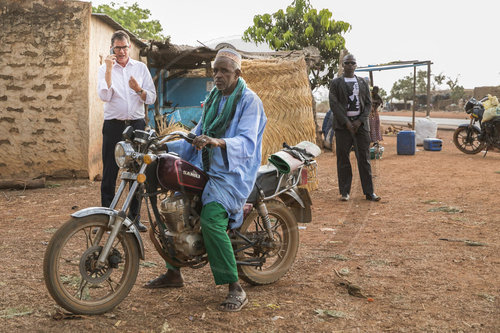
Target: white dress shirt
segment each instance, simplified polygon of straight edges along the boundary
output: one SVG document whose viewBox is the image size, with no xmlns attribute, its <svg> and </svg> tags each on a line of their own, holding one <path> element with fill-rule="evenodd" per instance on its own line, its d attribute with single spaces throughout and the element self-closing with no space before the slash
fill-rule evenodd
<svg viewBox="0 0 500 333">
<path fill-rule="evenodd" d="M 130 58 L 124 68 L 116 62 L 113 66 L 112 71 L 112 85 L 108 88 L 105 78 L 106 64 L 100 66 L 98 74 L 98 95 L 104 102 L 104 120 L 116 119 L 123 120 L 134 120 L 144 118 L 145 116 L 144 104 L 153 104 L 156 99 L 156 90 L 150 73 L 146 65 L 139 61 Z M 132 75 L 140 86 L 146 93 L 146 98 L 144 102 L 139 94 L 129 87 L 129 80 Z"/>
</svg>

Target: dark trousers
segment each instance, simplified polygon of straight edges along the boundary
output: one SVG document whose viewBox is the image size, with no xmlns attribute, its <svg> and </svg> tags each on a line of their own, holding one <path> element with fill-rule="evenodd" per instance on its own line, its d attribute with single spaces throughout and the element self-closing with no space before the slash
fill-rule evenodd
<svg viewBox="0 0 500 333">
<path fill-rule="evenodd" d="M 349 194 L 351 189 L 352 177 L 352 170 L 349 156 L 352 148 L 355 145 L 354 140 L 355 137 L 357 144 L 357 150 L 355 149 L 359 174 L 360 176 L 363 192 L 366 196 L 374 192 L 373 187 L 370 159 L 370 133 L 362 127 L 360 127 L 354 136 L 346 129 L 335 129 L 336 142 L 337 168 L 339 190 L 341 195 Z"/>
<path fill-rule="evenodd" d="M 112 119 L 114 120 L 104 120 L 102 132 L 103 136 L 102 152 L 103 168 L 103 172 L 101 186 L 101 201 L 102 207 L 109 207 L 111 204 L 115 194 L 116 181 L 119 169 L 115 161 L 114 152 L 116 143 L 123 140 L 122 133 L 127 126 L 131 126 L 135 129 L 145 130 L 145 120 L 143 119 L 125 121 Z M 140 213 L 139 201 L 135 198 L 131 201 L 129 218 L 130 217 L 135 219 Z"/>
</svg>

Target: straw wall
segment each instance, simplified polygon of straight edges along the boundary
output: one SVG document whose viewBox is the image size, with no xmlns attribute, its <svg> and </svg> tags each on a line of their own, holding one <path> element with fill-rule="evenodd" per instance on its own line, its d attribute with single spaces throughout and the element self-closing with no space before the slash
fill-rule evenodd
<svg viewBox="0 0 500 333">
<path fill-rule="evenodd" d="M 306 64 L 304 58 L 297 58 L 285 60 L 246 60 L 242 62 L 242 75 L 248 85 L 262 100 L 265 113 L 268 119 L 263 139 L 262 156 L 262 163 L 266 165 L 269 155 L 280 150 L 284 142 L 291 146 L 305 140 L 315 143 L 315 125 L 312 106 L 312 95 L 307 74 Z M 306 186 L 310 191 L 317 189 L 318 184 L 315 172 L 309 171 L 309 182 Z"/>
<path fill-rule="evenodd" d="M 269 155 L 281 149 L 284 141 L 291 146 L 305 140 L 315 142 L 315 126 L 312 108 L 312 95 L 307 74 L 306 64 L 304 58 L 296 58 L 285 60 L 244 60 L 242 64 L 242 75 L 248 86 L 261 98 L 268 121 L 263 140 L 263 148 L 262 159 L 265 164 Z"/>
</svg>

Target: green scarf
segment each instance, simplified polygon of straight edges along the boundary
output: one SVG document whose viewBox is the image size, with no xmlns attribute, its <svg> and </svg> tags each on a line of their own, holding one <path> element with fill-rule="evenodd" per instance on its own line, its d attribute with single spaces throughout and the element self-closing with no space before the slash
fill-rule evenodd
<svg viewBox="0 0 500 333">
<path fill-rule="evenodd" d="M 222 92 L 215 87 L 211 91 L 204 104 L 204 111 L 202 117 L 203 124 L 202 133 L 203 134 L 213 138 L 221 138 L 224 134 L 233 118 L 235 113 L 236 107 L 242 96 L 243 90 L 247 87 L 244 79 L 240 77 L 235 88 L 224 104 L 220 113 L 219 114 L 218 110 L 222 97 Z M 205 146 L 202 151 L 202 158 L 203 168 L 206 173 L 209 170 L 211 157 L 213 153 L 211 147 Z"/>
</svg>

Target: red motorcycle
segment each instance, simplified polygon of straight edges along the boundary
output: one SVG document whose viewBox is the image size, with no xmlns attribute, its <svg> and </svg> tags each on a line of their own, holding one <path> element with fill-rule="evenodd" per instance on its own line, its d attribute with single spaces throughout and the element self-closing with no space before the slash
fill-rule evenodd
<svg viewBox="0 0 500 333">
<path fill-rule="evenodd" d="M 202 268 L 208 261 L 200 228 L 201 196 L 208 177 L 202 170 L 182 159 L 176 153 L 166 153 L 165 142 L 176 139 L 182 139 L 192 142 L 195 137 L 192 133 L 174 132 L 161 138 L 152 130 L 148 131 L 134 130 L 129 126 L 123 133 L 124 140 L 116 144 L 115 159 L 121 170 L 121 182 L 110 207 L 90 207 L 74 213 L 69 220 L 56 231 L 46 249 L 43 266 L 45 283 L 50 294 L 59 305 L 73 313 L 90 315 L 103 313 L 111 310 L 127 296 L 135 283 L 139 268 L 139 261 L 145 258 L 144 246 L 140 234 L 127 214 L 132 198 L 136 196 L 146 204 L 150 225 L 150 237 L 156 249 L 164 260 L 178 267 Z M 299 243 L 298 222 L 311 222 L 311 200 L 307 189 L 299 186 L 307 183 L 307 168 L 316 168 L 315 156 L 303 148 L 287 146 L 286 150 L 295 162 L 287 174 L 279 171 L 271 164 L 260 167 L 254 188 L 244 208 L 244 219 L 242 225 L 228 230 L 237 262 L 240 278 L 254 285 L 265 285 L 277 281 L 290 269 L 295 259 Z M 121 201 L 128 187 L 128 192 Z"/>
</svg>

